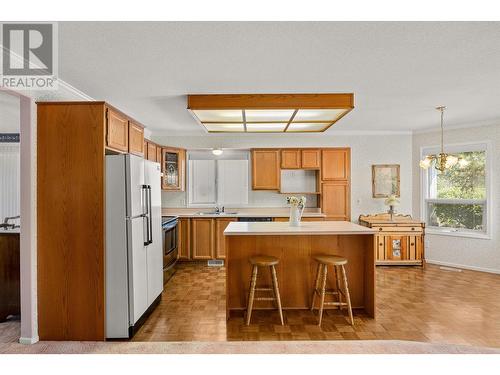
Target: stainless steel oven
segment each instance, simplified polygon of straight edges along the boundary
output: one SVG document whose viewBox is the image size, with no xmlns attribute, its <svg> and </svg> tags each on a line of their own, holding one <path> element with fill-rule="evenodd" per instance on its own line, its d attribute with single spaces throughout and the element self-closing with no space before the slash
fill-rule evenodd
<svg viewBox="0 0 500 375">
<path fill-rule="evenodd" d="M 170 278 L 172 277 L 175 272 L 175 266 L 177 262 L 178 254 L 178 217 L 172 216 L 166 216 L 162 218 L 163 238 L 163 263 L 164 283 L 167 283 Z"/>
</svg>

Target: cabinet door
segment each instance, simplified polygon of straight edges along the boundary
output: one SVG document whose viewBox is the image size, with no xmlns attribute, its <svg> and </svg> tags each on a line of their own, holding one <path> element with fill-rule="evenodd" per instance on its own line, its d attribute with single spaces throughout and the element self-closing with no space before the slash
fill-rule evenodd
<svg viewBox="0 0 500 375">
<path fill-rule="evenodd" d="M 162 162 L 162 149 L 158 144 L 156 147 L 156 161 L 161 164 Z"/>
<path fill-rule="evenodd" d="M 236 219 L 232 218 L 227 218 L 223 219 L 216 219 L 216 234 L 215 255 L 216 259 L 225 259 L 226 255 L 225 248 L 225 240 L 224 231 L 229 223 L 237 221 Z"/>
<path fill-rule="evenodd" d="M 280 190 L 280 150 L 267 150 L 257 149 L 252 151 L 252 190 Z"/>
<path fill-rule="evenodd" d="M 214 259 L 214 219 L 191 219 L 192 239 L 192 259 Z"/>
<path fill-rule="evenodd" d="M 378 261 L 382 261 L 386 260 L 385 240 L 385 236 L 383 235 L 377 235 L 376 237 L 375 235 L 376 247 L 377 251 L 376 252 L 376 260 Z"/>
<path fill-rule="evenodd" d="M 157 161 L 157 148 L 156 144 L 152 143 L 153 142 L 148 142 L 147 147 L 147 159 L 151 161 Z"/>
<path fill-rule="evenodd" d="M 348 181 L 350 176 L 350 149 L 326 149 L 322 151 L 321 175 L 321 179 L 325 181 L 332 180 L 337 180 Z"/>
<path fill-rule="evenodd" d="M 305 150 L 301 150 L 301 168 L 306 169 L 318 169 L 320 168 L 320 164 L 321 156 L 320 150 L 316 150 L 306 149 Z"/>
<path fill-rule="evenodd" d="M 300 150 L 282 150 L 281 153 L 281 168 L 284 169 L 297 169 L 301 168 L 301 155 Z"/>
<path fill-rule="evenodd" d="M 127 118 L 116 112 L 110 109 L 107 109 L 107 115 L 106 138 L 106 146 L 114 150 L 124 152 L 128 152 L 129 139 L 129 135 L 128 122 Z"/>
<path fill-rule="evenodd" d="M 163 175 L 162 182 L 162 190 L 185 191 L 185 150 L 169 148 L 164 148 L 162 151 L 162 171 Z"/>
<path fill-rule="evenodd" d="M 341 220 L 350 221 L 350 186 L 346 183 L 329 182 L 322 184 L 321 201 L 322 212 L 327 216 L 326 220 Z"/>
<path fill-rule="evenodd" d="M 143 148 L 144 144 L 144 128 L 141 126 L 132 122 L 129 122 L 129 148 L 128 152 L 135 155 L 143 156 L 145 151 Z"/>
<path fill-rule="evenodd" d="M 148 144 L 149 142 L 145 139 L 144 138 L 143 147 L 144 152 L 143 157 L 145 159 L 147 159 Z"/>
<path fill-rule="evenodd" d="M 190 260 L 190 244 L 191 240 L 190 225 L 190 219 L 186 218 L 179 219 L 178 238 L 178 259 L 186 260 Z"/>
<path fill-rule="evenodd" d="M 408 236 L 392 235 L 390 236 L 386 236 L 386 260 L 396 260 L 403 261 L 409 259 L 408 248 L 409 240 Z"/>
</svg>

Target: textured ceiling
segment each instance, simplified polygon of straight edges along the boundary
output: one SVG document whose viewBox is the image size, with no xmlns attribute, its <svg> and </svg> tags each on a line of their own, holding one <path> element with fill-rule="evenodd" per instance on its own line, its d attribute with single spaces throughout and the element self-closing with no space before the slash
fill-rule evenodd
<svg viewBox="0 0 500 375">
<path fill-rule="evenodd" d="M 186 110 L 186 94 L 205 93 L 290 93 L 355 92 L 355 109 L 327 132 L 333 134 L 338 131 L 406 131 L 438 126 L 439 115 L 433 107 L 443 104 L 448 106 L 445 122 L 449 125 L 471 125 L 500 122 L 500 23 L 448 22 L 406 22 L 392 23 L 370 22 L 163 22 L 154 23 L 130 22 L 83 23 L 68 22 L 59 24 L 59 75 L 63 80 L 96 99 L 107 100 L 144 123 L 155 134 L 205 134 Z"/>
</svg>

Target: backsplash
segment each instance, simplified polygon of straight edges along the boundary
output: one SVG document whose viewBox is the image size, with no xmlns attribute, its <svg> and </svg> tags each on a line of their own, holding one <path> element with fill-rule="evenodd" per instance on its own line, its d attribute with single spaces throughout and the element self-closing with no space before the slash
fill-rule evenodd
<svg viewBox="0 0 500 375">
<path fill-rule="evenodd" d="M 257 191 L 249 190 L 249 198 L 247 207 L 288 207 L 286 203 L 286 195 L 275 192 L 267 191 Z M 162 208 L 176 208 L 187 207 L 187 192 L 170 192 L 164 191 L 162 194 Z M 306 207 L 317 207 L 317 197 L 314 195 L 307 195 L 307 202 Z"/>
</svg>

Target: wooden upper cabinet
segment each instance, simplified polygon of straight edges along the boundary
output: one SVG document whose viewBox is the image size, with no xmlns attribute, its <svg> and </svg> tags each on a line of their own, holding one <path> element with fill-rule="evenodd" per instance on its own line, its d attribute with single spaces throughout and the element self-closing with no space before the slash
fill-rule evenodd
<svg viewBox="0 0 500 375">
<path fill-rule="evenodd" d="M 151 161 L 157 162 L 157 146 L 155 143 L 149 142 L 147 144 L 147 159 Z"/>
<path fill-rule="evenodd" d="M 161 165 L 162 161 L 162 150 L 161 146 L 157 145 L 156 146 L 156 161 L 160 163 Z"/>
<path fill-rule="evenodd" d="M 206 219 L 192 219 L 191 222 L 192 243 L 191 247 L 192 253 L 192 259 L 214 259 L 214 219 Z"/>
<path fill-rule="evenodd" d="M 301 168 L 306 169 L 320 169 L 321 165 L 320 160 L 321 162 L 321 154 L 320 150 L 316 149 L 304 149 L 302 150 L 301 151 Z"/>
<path fill-rule="evenodd" d="M 334 180 L 339 180 L 348 181 L 350 177 L 350 149 L 322 149 L 321 174 L 321 178 L 323 181 Z"/>
<path fill-rule="evenodd" d="M 326 220 L 341 220 L 350 221 L 350 184 L 339 182 L 327 182 L 322 184 L 321 201 L 322 212 L 327 215 Z"/>
<path fill-rule="evenodd" d="M 280 190 L 280 150 L 274 149 L 254 149 L 252 152 L 252 190 Z"/>
<path fill-rule="evenodd" d="M 128 152 L 134 155 L 143 156 L 145 151 L 144 148 L 144 129 L 142 126 L 135 123 L 129 120 L 129 148 Z"/>
<path fill-rule="evenodd" d="M 106 147 L 107 147 L 116 151 L 125 152 L 125 153 L 129 151 L 129 122 L 127 118 L 118 112 L 109 108 L 107 109 L 106 134 Z M 141 141 L 141 149 L 142 147 L 142 139 Z"/>
<path fill-rule="evenodd" d="M 162 148 L 162 171 L 163 175 L 162 180 L 162 189 L 172 191 L 185 191 L 185 171 L 186 155 L 185 150 L 176 148 Z"/>
<path fill-rule="evenodd" d="M 281 168 L 284 169 L 297 169 L 301 168 L 301 154 L 300 150 L 286 149 L 282 150 L 281 151 Z"/>
</svg>

